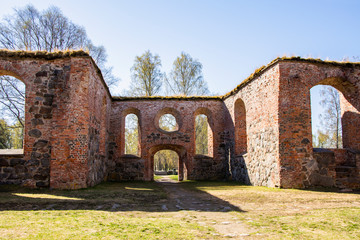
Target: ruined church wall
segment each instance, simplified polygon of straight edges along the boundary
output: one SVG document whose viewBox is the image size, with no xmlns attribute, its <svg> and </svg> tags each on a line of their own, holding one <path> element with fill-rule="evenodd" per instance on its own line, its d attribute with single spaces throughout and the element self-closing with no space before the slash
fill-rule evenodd
<svg viewBox="0 0 360 240">
<path fill-rule="evenodd" d="M 111 102 L 112 100 L 106 86 L 100 77 L 94 65 L 90 63 L 89 68 L 89 84 L 88 88 L 89 115 L 88 144 L 88 159 L 87 166 L 88 164 L 87 186 L 93 186 L 105 180 L 107 176 L 108 142 L 110 115 Z"/>
<path fill-rule="evenodd" d="M 225 99 L 224 102 L 228 110 L 230 117 L 227 121 L 226 127 L 230 133 L 234 133 L 237 119 L 235 119 L 235 103 L 239 98 L 244 102 L 246 114 L 247 151 L 245 154 L 235 155 L 235 149 L 234 134 L 232 134 L 228 143 L 231 153 L 231 165 L 232 179 L 248 184 L 259 186 L 277 187 L 280 186 L 279 163 L 279 143 L 278 139 L 279 133 L 278 119 L 279 77 L 280 77 L 279 66 L 276 64 L 248 83 L 244 86 L 236 93 Z"/>
<path fill-rule="evenodd" d="M 53 136 L 53 160 L 51 166 L 51 176 L 50 187 L 56 188 L 73 189 L 89 187 L 99 183 L 104 180 L 106 171 L 106 147 L 107 131 L 108 123 L 107 118 L 109 114 L 110 97 L 103 82 L 98 74 L 94 64 L 90 58 L 71 58 L 71 63 L 69 76 L 66 81 L 57 87 L 58 91 L 57 96 L 59 100 L 57 111 L 58 114 L 55 122 L 57 131 Z"/>
<path fill-rule="evenodd" d="M 52 135 L 52 155 L 50 181 L 50 188 L 73 189 L 88 187 L 86 183 L 88 171 L 87 160 L 88 162 L 88 150 L 89 106 L 88 102 L 89 76 L 88 68 L 91 63 L 83 58 L 71 58 L 69 65 L 69 73 L 67 77 L 56 82 L 56 88 L 57 92 L 56 97 L 57 107 L 53 126 L 56 130 Z"/>
<path fill-rule="evenodd" d="M 220 136 L 223 132 L 224 114 L 224 106 L 221 100 L 183 100 L 179 99 L 171 100 L 166 99 L 156 100 L 157 99 L 138 100 L 113 101 L 112 108 L 110 130 L 111 133 L 109 145 L 109 157 L 110 168 L 115 170 L 110 170 L 109 177 L 112 179 L 119 179 L 122 175 L 129 175 L 126 173 L 119 173 L 119 171 L 133 172 L 132 176 L 139 180 L 153 180 L 153 156 L 158 150 L 167 149 L 173 149 L 179 153 L 185 167 L 184 171 L 188 179 L 205 179 L 210 177 L 219 179 L 224 178 L 225 167 L 223 155 L 224 147 L 221 143 Z M 213 137 L 208 140 L 213 143 L 213 152 L 208 155 L 211 167 L 207 168 L 196 167 L 201 164 L 202 158 L 195 158 L 195 118 L 197 114 L 207 114 L 213 134 Z M 139 156 L 142 161 L 138 159 L 134 165 L 126 165 L 125 162 L 129 162 L 130 156 L 125 156 L 124 132 L 125 128 L 125 117 L 131 113 L 138 115 L 140 135 L 140 144 L 141 148 Z M 175 132 L 166 132 L 158 128 L 158 118 L 164 113 L 172 113 L 177 119 L 179 126 L 179 130 Z M 178 149 L 185 149 L 184 153 Z"/>
<path fill-rule="evenodd" d="M 16 155 L 4 155 L 0 156 L 1 161 L 1 183 L 6 183 L 21 184 L 31 187 L 48 187 L 50 183 L 50 167 L 57 149 L 53 149 L 54 145 L 52 141 L 56 132 L 54 130 L 55 124 L 54 124 L 57 114 L 59 102 L 57 98 L 59 82 L 65 82 L 69 76 L 70 66 L 69 59 L 59 59 L 50 61 L 38 59 L 23 59 L 2 57 L 0 60 L 0 73 L 4 75 L 11 75 L 24 82 L 26 86 L 25 101 L 25 117 L 24 140 L 24 153 Z"/>
<path fill-rule="evenodd" d="M 313 86 L 320 84 L 333 86 L 340 91 L 342 118 L 344 148 L 358 150 L 360 139 L 359 129 L 360 125 L 360 99 L 359 95 L 360 79 L 360 69 L 351 65 L 345 66 L 317 63 L 284 61 L 279 63 L 280 68 L 279 111 L 279 120 L 280 131 L 279 142 L 280 148 L 281 182 L 281 186 L 287 188 L 299 188 L 313 186 L 319 167 L 319 153 L 314 156 L 312 144 L 311 115 L 310 90 Z M 346 154 L 343 158 L 346 163 Z M 334 170 L 328 168 L 330 172 Z"/>
<path fill-rule="evenodd" d="M 109 110 L 111 99 L 104 84 L 101 80 L 93 61 L 88 57 L 62 57 L 58 58 L 48 55 L 42 57 L 42 53 L 34 58 L 24 56 L 7 58 L 3 56 L 0 59 L 0 74 L 13 76 L 24 82 L 26 86 L 24 144 L 24 154 L 5 154 L 0 156 L 0 165 L 1 183 L 12 184 L 21 184 L 31 187 L 45 187 L 71 189 L 81 188 L 91 186 L 104 180 L 106 170 L 105 166 L 106 152 L 106 144 Z"/>
</svg>

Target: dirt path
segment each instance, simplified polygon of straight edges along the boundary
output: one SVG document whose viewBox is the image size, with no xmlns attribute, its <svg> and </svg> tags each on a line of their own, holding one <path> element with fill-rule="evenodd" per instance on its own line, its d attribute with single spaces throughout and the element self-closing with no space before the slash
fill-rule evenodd
<svg viewBox="0 0 360 240">
<path fill-rule="evenodd" d="M 241 210 L 227 202 L 213 196 L 204 192 L 190 191 L 183 187 L 182 182 L 175 181 L 166 176 L 165 176 L 160 179 L 156 180 L 168 195 L 168 200 L 162 204 L 162 210 L 166 211 L 177 212 L 176 217 L 187 218 L 187 220 L 196 222 L 200 225 L 212 227 L 218 232 L 220 236 L 239 239 L 247 238 L 252 231 L 242 222 L 236 217 L 236 212 L 241 212 Z"/>
</svg>

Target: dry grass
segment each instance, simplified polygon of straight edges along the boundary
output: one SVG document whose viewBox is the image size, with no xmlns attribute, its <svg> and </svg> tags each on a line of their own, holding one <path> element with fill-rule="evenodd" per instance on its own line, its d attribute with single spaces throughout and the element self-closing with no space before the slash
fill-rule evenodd
<svg viewBox="0 0 360 240">
<path fill-rule="evenodd" d="M 232 204 L 244 210 L 244 213 L 235 213 L 235 215 L 250 227 L 255 229 L 251 236 L 257 239 L 256 234 L 260 234 L 261 238 L 276 239 L 292 238 L 309 239 L 360 239 L 360 197 L 359 193 L 342 193 L 327 191 L 330 189 L 319 189 L 311 191 L 304 190 L 282 189 L 261 187 L 237 186 L 233 184 L 219 183 L 208 183 L 200 184 L 195 182 L 189 187 L 196 191 L 204 191 Z"/>
<path fill-rule="evenodd" d="M 243 186 L 236 183 L 216 182 L 204 182 L 186 181 L 178 184 L 188 192 L 189 196 L 199 199 L 190 201 L 199 201 L 200 197 L 214 198 L 213 204 L 220 202 L 235 206 L 243 211 L 234 210 L 229 212 L 217 211 L 192 211 L 188 210 L 168 211 L 162 209 L 163 204 L 170 204 L 167 192 L 156 182 L 105 183 L 92 188 L 73 191 L 45 190 L 32 190 L 15 187 L 8 187 L 0 186 L 0 239 L 219 239 L 223 239 L 228 231 L 241 228 L 239 232 L 244 232 L 250 234 L 243 237 L 247 239 L 360 239 L 360 195 L 356 193 L 339 193 L 320 189 L 312 191 Z M 228 221 L 227 225 L 221 224 Z"/>
</svg>

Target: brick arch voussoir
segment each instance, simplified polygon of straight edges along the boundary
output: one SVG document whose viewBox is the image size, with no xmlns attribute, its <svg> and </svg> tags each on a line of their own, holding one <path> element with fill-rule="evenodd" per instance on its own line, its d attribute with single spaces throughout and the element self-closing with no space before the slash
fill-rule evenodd
<svg viewBox="0 0 360 240">
<path fill-rule="evenodd" d="M 150 147 L 149 151 L 149 155 L 152 156 L 154 156 L 158 151 L 165 150 L 170 150 L 174 151 L 178 154 L 179 158 L 182 157 L 184 157 L 186 155 L 187 151 L 185 147 L 181 145 L 171 144 L 161 144 L 159 145 L 155 145 L 151 147 Z"/>
<path fill-rule="evenodd" d="M 206 116 L 209 124 L 212 129 L 213 129 L 214 123 L 213 114 L 211 110 L 205 107 L 200 107 L 195 110 L 193 116 L 194 114 L 194 121 L 196 117 L 196 116 L 201 115 L 202 115 L 202 114 Z"/>
<path fill-rule="evenodd" d="M 2 60 L 0 60 L 0 76 L 2 76 L 6 75 L 14 77 L 24 83 L 26 87 L 30 87 L 29 86 L 34 78 L 30 76 L 35 76 L 36 73 L 38 69 L 33 69 L 30 65 L 30 63 L 28 67 L 27 64 L 21 64 L 18 62 Z"/>
</svg>

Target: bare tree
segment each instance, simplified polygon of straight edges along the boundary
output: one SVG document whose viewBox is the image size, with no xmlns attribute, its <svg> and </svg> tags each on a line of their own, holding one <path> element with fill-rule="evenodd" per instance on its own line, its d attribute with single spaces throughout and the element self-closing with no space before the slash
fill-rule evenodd
<svg viewBox="0 0 360 240">
<path fill-rule="evenodd" d="M 337 90 L 329 86 L 325 86 L 320 92 L 322 99 L 320 102 L 321 105 L 325 110 L 324 114 L 320 114 L 321 124 L 325 128 L 326 133 L 329 137 L 329 147 L 333 147 L 340 148 L 342 147 L 342 135 L 341 114 L 341 110 L 340 105 L 339 94 Z"/>
<path fill-rule="evenodd" d="M 168 77 L 165 78 L 167 87 L 172 94 L 179 95 L 189 96 L 194 95 L 204 95 L 209 93 L 206 82 L 204 81 L 202 73 L 202 64 L 197 60 L 192 58 L 189 54 L 182 52 L 180 56 L 181 57 L 177 57 L 173 64 L 173 67 Z"/>
<path fill-rule="evenodd" d="M 68 18 L 63 15 L 60 9 L 56 7 L 52 7 L 40 12 L 30 4 L 22 8 L 15 9 L 15 13 L 5 18 L 0 23 L 0 48 L 15 50 L 27 50 L 31 51 L 38 50 L 44 50 L 49 52 L 58 50 L 81 49 L 87 50 L 102 71 L 105 80 L 109 87 L 115 84 L 120 80 L 112 74 L 112 68 L 106 67 L 105 63 L 107 58 L 106 52 L 104 46 L 95 46 L 88 38 L 84 28 L 71 22 Z M 23 128 L 25 94 L 25 89 L 23 84 L 18 80 L 9 76 L 0 76 L 0 110 L 14 121 L 17 120 Z"/>
<path fill-rule="evenodd" d="M 6 117 L 15 121 L 19 122 L 22 129 L 24 126 L 24 116 L 25 94 L 25 85 L 15 78 L 8 76 L 0 76 L 0 109 L 3 113 L 3 117 Z"/>
<path fill-rule="evenodd" d="M 132 75 L 132 80 L 130 90 L 130 95 L 137 96 L 152 96 L 157 94 L 161 91 L 163 73 L 160 71 L 161 63 L 160 57 L 157 55 L 153 55 L 148 49 L 143 55 L 135 57 L 135 63 L 131 69 Z"/>
</svg>

